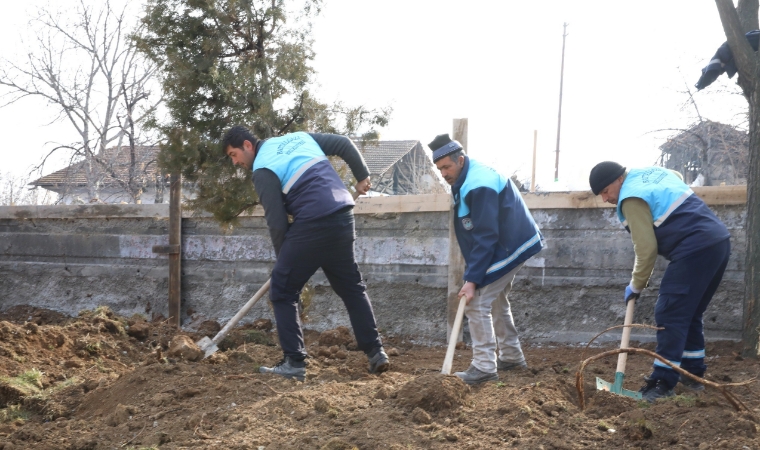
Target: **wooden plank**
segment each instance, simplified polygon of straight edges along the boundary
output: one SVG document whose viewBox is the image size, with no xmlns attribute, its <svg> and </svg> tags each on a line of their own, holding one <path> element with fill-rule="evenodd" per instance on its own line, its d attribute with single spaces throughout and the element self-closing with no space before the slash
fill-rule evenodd
<svg viewBox="0 0 760 450">
<path fill-rule="evenodd" d="M 612 205 L 607 204 L 602 201 L 601 196 L 594 196 L 591 191 L 574 191 L 572 192 L 545 192 L 523 193 L 523 197 L 529 209 L 572 209 L 612 207 Z"/>
<path fill-rule="evenodd" d="M 612 208 L 613 206 L 603 202 L 600 196 L 594 196 L 591 191 L 573 191 L 571 192 L 554 192 L 524 193 L 523 196 L 529 209 L 571 209 L 594 208 Z M 706 187 L 693 187 L 693 191 L 709 205 L 741 205 L 747 202 L 747 186 L 708 186 Z"/>
<path fill-rule="evenodd" d="M 696 187 L 692 188 L 696 195 L 703 199 L 707 205 L 742 205 L 747 203 L 747 185 L 742 185 L 740 186 L 710 186 Z"/>
<path fill-rule="evenodd" d="M 121 204 L 90 205 L 0 206 L 0 219 L 63 219 L 86 218 L 92 219 L 101 218 L 152 218 L 165 219 L 169 217 L 169 204 L 128 205 Z M 370 214 L 420 212 L 441 212 L 450 210 L 450 194 L 426 194 L 420 195 L 376 197 L 363 197 L 357 200 L 357 204 L 354 210 L 355 214 Z M 524 193 L 523 196 L 529 209 L 559 209 L 604 208 L 613 206 L 602 202 L 601 196 L 593 196 L 590 191 L 574 191 L 570 192 L 546 192 Z M 708 186 L 693 188 L 694 192 L 709 205 L 741 205 L 747 202 L 747 186 Z M 207 213 L 182 209 L 182 218 L 203 217 L 212 217 Z M 260 217 L 264 215 L 263 207 L 257 206 L 252 212 L 244 215 Z"/>
<path fill-rule="evenodd" d="M 179 254 L 181 251 L 181 245 L 152 245 L 152 252 L 160 254 Z"/>
<path fill-rule="evenodd" d="M 383 197 L 361 197 L 356 201 L 355 214 L 370 214 L 393 213 L 417 212 L 448 211 L 450 208 L 450 194 L 425 194 L 423 195 L 391 196 Z"/>
</svg>

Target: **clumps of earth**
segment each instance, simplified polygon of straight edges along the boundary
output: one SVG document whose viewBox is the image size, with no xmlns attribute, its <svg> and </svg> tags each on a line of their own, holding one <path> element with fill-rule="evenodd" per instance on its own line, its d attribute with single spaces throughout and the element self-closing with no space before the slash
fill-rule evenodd
<svg viewBox="0 0 760 450">
<path fill-rule="evenodd" d="M 500 372 L 498 381 L 469 387 L 456 377 L 439 374 L 446 348 L 414 345 L 408 336 L 384 336 L 386 350 L 391 357 L 391 371 L 378 375 L 368 374 L 366 355 L 358 350 L 350 328 L 305 331 L 305 340 L 310 356 L 304 383 L 258 373 L 258 367 L 275 363 L 282 357 L 273 323 L 258 317 L 232 331 L 215 354 L 205 359 L 194 344 L 204 336 L 213 337 L 221 327 L 214 321 L 205 322 L 194 332 L 173 329 L 163 318 L 121 317 L 102 307 L 70 318 L 47 310 L 18 307 L 0 312 L 0 450 L 35 449 L 91 450 L 108 449 L 396 449 L 499 449 L 506 448 L 551 449 L 625 448 L 758 449 L 760 404 L 755 384 L 731 390 L 748 409 L 738 412 L 717 392 L 691 393 L 677 387 L 677 396 L 654 404 L 642 403 L 595 389 L 594 376 L 613 379 L 616 358 L 591 363 L 585 378 L 586 410 L 580 411 L 574 377 L 584 348 L 559 345 L 524 345 L 530 370 Z M 717 382 L 743 382 L 760 374 L 758 360 L 741 358 L 741 345 L 735 342 L 716 342 L 708 344 L 708 376 Z M 625 388 L 635 390 L 651 365 L 650 358 L 628 357 Z M 467 368 L 472 351 L 460 345 L 455 354 L 453 371 Z M 586 356 L 606 349 L 586 349 Z"/>
</svg>

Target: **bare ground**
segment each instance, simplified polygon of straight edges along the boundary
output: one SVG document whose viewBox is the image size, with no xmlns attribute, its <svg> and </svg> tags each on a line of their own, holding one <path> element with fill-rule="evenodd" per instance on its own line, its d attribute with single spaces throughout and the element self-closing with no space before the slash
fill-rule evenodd
<svg viewBox="0 0 760 450">
<path fill-rule="evenodd" d="M 678 396 L 652 405 L 595 390 L 594 378 L 614 379 L 615 357 L 592 363 L 585 371 L 586 409 L 580 411 L 574 377 L 584 352 L 583 347 L 525 345 L 530 370 L 500 373 L 500 381 L 470 388 L 454 377 L 439 375 L 445 349 L 415 346 L 400 337 L 386 338 L 386 348 L 391 355 L 392 370 L 379 376 L 367 374 L 365 356 L 355 348 L 352 336 L 344 329 L 306 333 L 311 355 L 307 379 L 302 383 L 257 373 L 259 365 L 275 363 L 281 356 L 274 336 L 264 321 L 235 330 L 218 354 L 197 363 L 169 355 L 168 346 L 176 332 L 159 319 L 151 322 L 117 317 L 107 310 L 86 311 L 70 319 L 49 311 L 15 308 L 0 314 L 0 450 L 31 449 L 331 449 L 492 449 L 508 447 L 524 449 L 600 449 L 621 448 L 760 449 L 760 399 L 756 385 L 731 388 L 747 409 L 739 412 L 715 389 L 696 394 L 677 388 Z M 742 359 L 738 342 L 709 343 L 708 379 L 721 383 L 745 381 L 757 376 L 760 371 L 758 360 Z M 631 355 L 628 364 L 625 387 L 636 391 L 651 365 L 651 358 Z M 462 371 L 470 362 L 470 349 L 458 349 L 453 368 Z M 214 336 L 219 324 L 207 323 L 206 334 Z M 585 352 L 587 357 L 610 348 L 591 348 Z M 197 341 L 203 335 L 182 333 Z"/>
</svg>

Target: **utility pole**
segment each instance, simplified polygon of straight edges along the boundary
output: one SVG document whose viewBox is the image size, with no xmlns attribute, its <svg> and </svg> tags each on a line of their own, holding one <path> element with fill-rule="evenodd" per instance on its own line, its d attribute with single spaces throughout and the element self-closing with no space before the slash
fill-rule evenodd
<svg viewBox="0 0 760 450">
<path fill-rule="evenodd" d="M 530 192 L 535 192 L 536 190 L 535 186 L 536 182 L 536 162 L 537 140 L 537 130 L 534 130 L 534 140 L 533 153 L 532 172 L 531 179 Z"/>
<path fill-rule="evenodd" d="M 558 168 L 559 162 L 560 142 L 561 120 L 562 106 L 563 84 L 564 66 L 565 48 L 565 44 L 567 33 L 567 29 L 568 23 L 563 23 L 563 38 L 561 70 L 560 82 L 559 101 L 558 123 L 557 132 L 556 152 L 555 167 L 555 182 L 558 181 Z"/>
</svg>

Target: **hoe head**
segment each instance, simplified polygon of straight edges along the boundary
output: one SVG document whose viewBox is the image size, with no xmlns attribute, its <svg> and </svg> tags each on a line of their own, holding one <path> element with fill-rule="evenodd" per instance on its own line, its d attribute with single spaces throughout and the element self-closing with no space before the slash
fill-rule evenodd
<svg viewBox="0 0 760 450">
<path fill-rule="evenodd" d="M 628 390 L 623 388 L 624 372 L 616 372 L 614 384 L 607 382 L 597 377 L 596 380 L 597 390 L 603 390 L 608 391 L 614 394 L 625 396 L 638 400 L 642 400 L 642 396 L 640 392 Z"/>
<path fill-rule="evenodd" d="M 215 342 L 207 336 L 204 337 L 195 343 L 204 353 L 204 359 L 210 356 L 215 353 L 219 350 Z"/>
</svg>

